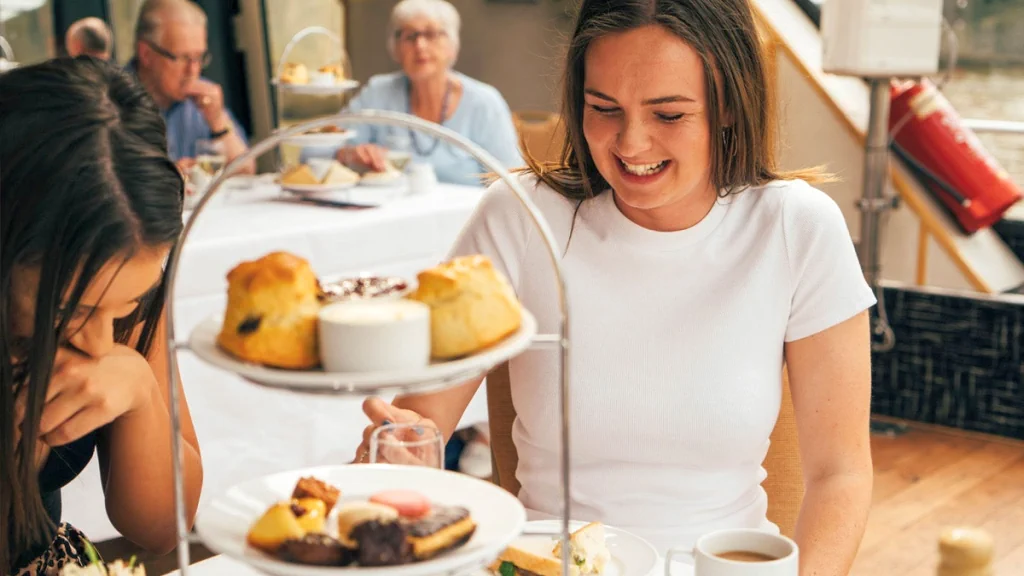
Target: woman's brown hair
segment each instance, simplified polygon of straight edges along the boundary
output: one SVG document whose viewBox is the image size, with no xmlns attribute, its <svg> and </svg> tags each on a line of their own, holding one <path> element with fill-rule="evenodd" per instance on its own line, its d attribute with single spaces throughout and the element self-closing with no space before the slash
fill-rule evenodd
<svg viewBox="0 0 1024 576">
<path fill-rule="evenodd" d="M 590 44 L 600 37 L 652 25 L 660 26 L 673 33 L 695 50 L 703 62 L 707 115 L 711 136 L 712 185 L 724 195 L 774 180 L 799 178 L 815 181 L 822 179 L 818 171 L 779 172 L 776 165 L 777 130 L 774 97 L 766 67 L 764 52 L 748 0 L 582 0 L 567 53 L 563 82 L 563 119 L 566 129 L 559 162 L 542 164 L 527 155 L 528 166 L 542 181 L 567 198 L 581 201 L 607 190 L 610 186 L 596 167 L 583 134 L 585 54 Z M 722 124 L 727 118 L 732 120 L 729 125 Z"/>
</svg>

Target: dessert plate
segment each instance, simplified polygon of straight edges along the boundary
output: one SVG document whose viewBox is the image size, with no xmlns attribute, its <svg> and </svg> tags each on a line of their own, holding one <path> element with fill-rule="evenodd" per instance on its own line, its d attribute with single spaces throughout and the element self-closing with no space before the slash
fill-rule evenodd
<svg viewBox="0 0 1024 576">
<path fill-rule="evenodd" d="M 653 573 L 660 564 L 659 555 L 651 543 L 629 532 L 605 525 L 606 543 L 612 559 L 605 567 L 600 576 L 647 576 Z M 544 520 L 525 523 L 524 538 L 546 538 L 549 533 L 553 542 L 561 538 L 562 520 Z M 574 531 L 584 526 L 586 522 L 570 521 L 570 531 Z"/>
<path fill-rule="evenodd" d="M 204 544 L 213 550 L 244 562 L 270 574 L 285 576 L 364 575 L 411 576 L 430 576 L 459 573 L 492 562 L 510 542 L 521 533 L 526 520 L 525 509 L 515 497 L 494 484 L 465 475 L 433 468 L 373 464 L 366 465 L 327 466 L 279 473 L 241 483 L 214 497 L 200 510 L 194 527 Z M 377 492 L 395 489 L 413 489 L 437 504 L 466 507 L 477 526 L 471 539 L 465 545 L 427 561 L 390 567 L 318 567 L 285 562 L 248 546 L 245 538 L 251 524 L 273 504 L 288 499 L 298 478 L 312 476 L 338 487 L 342 493 L 342 500 L 363 500 Z M 331 514 L 327 523 L 330 528 L 336 525 L 336 518 Z"/>
<path fill-rule="evenodd" d="M 203 360 L 217 367 L 233 372 L 250 381 L 265 386 L 302 392 L 319 393 L 345 392 L 359 394 L 407 393 L 434 391 L 484 375 L 493 367 L 519 354 L 529 347 L 537 331 L 536 321 L 528 311 L 524 310 L 520 329 L 496 344 L 469 356 L 447 361 L 436 361 L 423 368 L 390 371 L 357 373 L 325 372 L 321 370 L 301 371 L 272 368 L 240 360 L 222 350 L 216 343 L 222 324 L 222 315 L 214 315 L 199 323 L 191 333 L 188 347 Z"/>
</svg>

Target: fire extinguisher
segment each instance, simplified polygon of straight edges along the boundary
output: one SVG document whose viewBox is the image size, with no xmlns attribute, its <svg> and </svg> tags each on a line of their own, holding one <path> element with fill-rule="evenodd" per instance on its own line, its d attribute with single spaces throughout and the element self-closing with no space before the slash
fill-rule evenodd
<svg viewBox="0 0 1024 576">
<path fill-rule="evenodd" d="M 890 131 L 894 137 L 892 148 L 896 155 L 905 161 L 929 189 L 948 209 L 965 232 L 970 234 L 998 222 L 1009 208 L 1024 197 L 1021 190 L 985 148 L 971 130 L 963 126 L 959 116 L 943 95 L 927 79 L 920 82 L 893 83 L 891 90 Z"/>
</svg>

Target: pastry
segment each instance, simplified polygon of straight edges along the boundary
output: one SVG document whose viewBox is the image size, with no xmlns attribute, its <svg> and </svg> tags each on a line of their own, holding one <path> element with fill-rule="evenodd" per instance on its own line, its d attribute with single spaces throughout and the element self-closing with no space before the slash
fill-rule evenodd
<svg viewBox="0 0 1024 576">
<path fill-rule="evenodd" d="M 324 73 L 330 74 L 334 76 L 335 80 L 340 81 L 346 79 L 345 73 L 343 67 L 339 64 L 333 64 L 320 67 L 318 71 Z"/>
<path fill-rule="evenodd" d="M 279 547 L 277 554 L 280 558 L 286 561 L 302 564 L 324 566 L 345 566 L 351 563 L 353 558 L 353 551 L 341 545 L 339 541 L 325 534 L 308 534 L 300 539 L 288 540 Z"/>
<path fill-rule="evenodd" d="M 380 524 L 388 524 L 396 522 L 399 517 L 398 512 L 393 508 L 384 505 L 367 502 L 356 502 L 344 503 L 339 510 L 337 519 L 339 540 L 346 546 L 354 548 L 359 546 L 352 538 L 353 529 L 368 522 L 376 522 Z"/>
<path fill-rule="evenodd" d="M 321 500 L 325 505 L 325 515 L 330 513 L 335 506 L 341 494 L 339 489 L 313 477 L 302 477 L 297 483 L 292 494 L 292 499 L 299 500 L 309 498 Z"/>
<path fill-rule="evenodd" d="M 370 566 L 385 566 L 427 560 L 447 551 L 460 547 L 470 540 L 477 527 L 465 508 L 457 507 L 439 506 L 433 508 L 429 514 L 420 518 L 386 522 L 375 520 L 360 523 L 352 529 L 350 538 L 358 544 L 358 560 L 360 564 Z"/>
<path fill-rule="evenodd" d="M 280 81 L 286 84 L 307 84 L 309 81 L 309 72 L 304 64 L 290 62 L 285 64 L 284 69 L 281 74 Z"/>
<path fill-rule="evenodd" d="M 327 511 L 324 501 L 314 498 L 301 498 L 292 501 L 292 511 L 301 526 L 305 532 L 322 532 L 324 528 L 326 519 Z"/>
<path fill-rule="evenodd" d="M 446 551 L 459 547 L 469 541 L 475 531 L 476 526 L 467 509 L 460 507 L 444 507 L 435 507 L 429 514 L 421 518 L 407 522 L 408 534 L 408 539 L 412 547 L 412 553 L 416 560 L 426 560 L 434 557 Z"/>
<path fill-rule="evenodd" d="M 369 502 L 388 506 L 396 510 L 401 517 L 408 518 L 419 518 L 427 515 L 431 510 L 431 503 L 427 498 L 419 493 L 407 490 L 393 490 L 376 494 L 370 497 Z"/>
<path fill-rule="evenodd" d="M 313 171 L 311 167 L 305 164 L 301 164 L 290 168 L 283 173 L 281 177 L 281 183 L 291 185 L 316 185 L 320 184 L 320 180 Z"/>
<path fill-rule="evenodd" d="M 323 184 L 353 184 L 359 181 L 360 177 L 356 172 L 342 165 L 336 161 L 332 161 L 325 175 L 320 182 Z"/>
<path fill-rule="evenodd" d="M 268 509 L 252 526 L 247 535 L 247 543 L 254 547 L 270 553 L 275 553 L 285 541 L 303 538 L 306 533 L 302 528 L 292 508 L 292 503 L 285 502 L 277 504 Z"/>
<path fill-rule="evenodd" d="M 386 184 L 397 181 L 403 174 L 391 165 L 388 163 L 384 171 L 369 171 L 364 173 L 361 178 L 362 182 L 369 184 L 379 185 Z"/>
<path fill-rule="evenodd" d="M 427 304 L 431 310 L 431 355 L 438 359 L 451 359 L 474 353 L 498 342 L 519 329 L 522 319 L 522 308 L 508 282 L 492 265 L 487 257 L 478 255 L 458 258 L 422 272 L 418 276 L 418 288 L 407 297 Z"/>
<path fill-rule="evenodd" d="M 274 252 L 254 261 L 241 263 L 228 273 L 228 301 L 218 343 L 226 351 L 243 360 L 280 368 L 305 369 L 316 367 L 319 363 L 318 330 L 317 315 L 322 307 L 318 298 L 319 283 L 307 260 L 284 252 Z"/>
</svg>

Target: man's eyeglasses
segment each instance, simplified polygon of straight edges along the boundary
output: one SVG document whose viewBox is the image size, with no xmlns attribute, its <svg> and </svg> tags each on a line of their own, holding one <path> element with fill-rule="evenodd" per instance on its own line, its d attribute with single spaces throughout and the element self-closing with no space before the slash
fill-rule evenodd
<svg viewBox="0 0 1024 576">
<path fill-rule="evenodd" d="M 183 55 L 175 54 L 161 47 L 149 40 L 145 40 L 146 44 L 150 46 L 157 54 L 177 64 L 184 64 L 195 63 L 201 68 L 206 68 L 212 61 L 212 53 L 206 52 L 200 56 L 196 57 L 188 55 Z"/>
<path fill-rule="evenodd" d="M 447 36 L 443 30 L 431 29 L 419 31 L 413 30 L 400 30 L 395 33 L 396 38 L 403 43 L 411 45 L 415 45 L 421 36 L 428 44 L 433 44 L 442 37 Z"/>
</svg>

